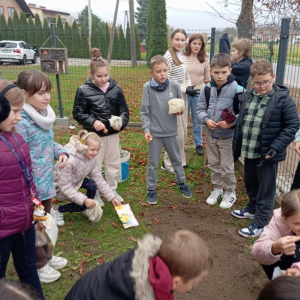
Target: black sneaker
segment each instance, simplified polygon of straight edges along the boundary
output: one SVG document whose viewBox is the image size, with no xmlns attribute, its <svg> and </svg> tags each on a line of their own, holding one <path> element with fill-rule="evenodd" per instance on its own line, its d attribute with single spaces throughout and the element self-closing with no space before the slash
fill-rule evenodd
<svg viewBox="0 0 300 300">
<path fill-rule="evenodd" d="M 189 166 L 186 164 L 187 165 L 183 166 L 183 169 L 187 169 Z"/>
<path fill-rule="evenodd" d="M 148 190 L 147 195 L 147 202 L 152 205 L 158 204 L 157 203 L 156 191 L 154 190 Z"/>
<path fill-rule="evenodd" d="M 169 170 L 165 167 L 165 164 L 164 161 L 161 167 L 161 170 L 164 172 L 169 173 L 175 175 L 175 171 L 174 173 Z"/>
<path fill-rule="evenodd" d="M 197 145 L 196 150 L 198 156 L 203 156 L 204 155 L 204 151 L 202 146 L 198 146 Z"/>
<path fill-rule="evenodd" d="M 183 183 L 182 183 L 178 185 L 180 186 L 179 187 L 182 194 L 185 198 L 190 198 L 192 197 L 192 193 L 187 184 Z"/>
</svg>

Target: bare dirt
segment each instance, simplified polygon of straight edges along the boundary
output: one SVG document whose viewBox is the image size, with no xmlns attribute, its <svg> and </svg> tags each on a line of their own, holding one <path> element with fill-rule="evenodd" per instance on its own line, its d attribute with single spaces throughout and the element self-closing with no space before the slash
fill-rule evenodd
<svg viewBox="0 0 300 300">
<path fill-rule="evenodd" d="M 155 211 L 155 217 L 160 223 L 154 220 L 152 229 L 152 233 L 163 238 L 170 233 L 180 229 L 188 229 L 198 234 L 206 241 L 213 256 L 213 269 L 200 285 L 187 294 L 175 294 L 175 300 L 194 300 L 198 299 L 213 300 L 219 299 L 242 300 L 251 300 L 256 299 L 263 286 L 268 282 L 267 278 L 259 264 L 251 258 L 251 243 L 243 237 L 239 236 L 235 218 L 231 217 L 230 210 L 225 211 L 217 207 L 211 207 L 204 203 L 206 196 L 204 194 L 199 197 L 199 202 L 193 203 L 189 202 L 185 199 L 181 199 L 176 203 L 172 200 L 167 200 L 163 195 L 165 190 L 161 190 L 157 192 L 164 200 L 163 206 L 159 208 Z M 153 214 L 149 213 L 148 218 L 153 218 Z M 243 185 L 240 183 L 238 189 L 242 189 Z"/>
</svg>

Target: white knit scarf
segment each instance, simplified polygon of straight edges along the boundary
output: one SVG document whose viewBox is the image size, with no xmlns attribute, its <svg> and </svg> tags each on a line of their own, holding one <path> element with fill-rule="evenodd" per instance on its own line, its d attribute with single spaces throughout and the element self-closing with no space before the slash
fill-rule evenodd
<svg viewBox="0 0 300 300">
<path fill-rule="evenodd" d="M 34 109 L 30 104 L 25 103 L 23 107 L 23 109 L 29 116 L 38 126 L 44 130 L 49 130 L 52 128 L 56 118 L 55 112 L 53 110 L 49 104 L 46 109 L 38 111 Z"/>
</svg>

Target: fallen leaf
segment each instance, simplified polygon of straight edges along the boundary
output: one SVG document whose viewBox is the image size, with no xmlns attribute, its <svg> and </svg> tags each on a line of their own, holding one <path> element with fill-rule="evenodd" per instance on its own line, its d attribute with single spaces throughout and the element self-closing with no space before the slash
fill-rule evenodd
<svg viewBox="0 0 300 300">
<path fill-rule="evenodd" d="M 104 258 L 102 257 L 99 258 L 95 261 L 97 261 L 97 265 L 100 265 L 104 263 Z"/>
<path fill-rule="evenodd" d="M 112 222 L 110 222 L 114 225 L 112 226 L 118 227 L 118 225 L 116 223 Z"/>
<path fill-rule="evenodd" d="M 66 246 L 66 244 L 62 242 L 58 242 L 58 244 L 62 246 Z"/>
<path fill-rule="evenodd" d="M 245 244 L 244 246 L 249 249 L 252 250 L 253 246 L 251 245 L 247 245 Z"/>
<path fill-rule="evenodd" d="M 167 208 L 174 209 L 175 211 L 176 207 L 174 206 L 170 206 Z"/>
<path fill-rule="evenodd" d="M 154 218 L 154 221 L 157 223 L 161 223 L 158 219 Z"/>
<path fill-rule="evenodd" d="M 141 205 L 146 206 L 152 206 L 149 204 L 145 203 L 141 203 Z"/>
<path fill-rule="evenodd" d="M 138 201 L 142 201 L 142 193 L 143 195 L 142 191 L 139 196 Z"/>
<path fill-rule="evenodd" d="M 133 242 L 137 242 L 137 241 L 133 236 L 129 236 L 129 239 L 133 241 Z"/>
<path fill-rule="evenodd" d="M 133 182 L 128 186 L 132 186 L 135 182 Z"/>
<path fill-rule="evenodd" d="M 174 186 L 178 183 L 174 182 L 172 183 L 171 183 L 168 185 L 166 186 L 169 187 Z"/>
<path fill-rule="evenodd" d="M 83 273 L 83 266 L 85 262 L 85 259 L 81 259 L 80 268 L 79 272 L 80 274 L 81 277 Z"/>
<path fill-rule="evenodd" d="M 144 216 L 146 214 L 143 212 L 144 211 L 140 212 L 140 215 Z"/>
<path fill-rule="evenodd" d="M 84 255 L 88 257 L 89 257 L 93 254 L 89 252 L 85 252 Z"/>
</svg>

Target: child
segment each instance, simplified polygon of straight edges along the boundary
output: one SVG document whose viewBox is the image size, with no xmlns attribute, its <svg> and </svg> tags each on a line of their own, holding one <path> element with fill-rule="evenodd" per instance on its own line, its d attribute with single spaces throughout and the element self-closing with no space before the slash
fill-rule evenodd
<svg viewBox="0 0 300 300">
<path fill-rule="evenodd" d="M 33 180 L 31 166 L 30 153 L 27 145 L 20 134 L 16 133 L 15 125 L 21 120 L 21 111 L 24 104 L 24 97 L 20 89 L 5 80 L 0 80 L 0 182 L 0 278 L 5 277 L 7 264 L 9 262 L 10 252 L 12 252 L 13 262 L 19 277 L 20 281 L 25 282 L 35 288 L 41 298 L 44 298 L 39 278 L 36 270 L 35 247 L 35 230 L 33 224 L 33 208 L 30 200 L 37 195 L 36 187 Z M 1 294 L 1 298 L 3 290 L 0 288 Z M 22 170 L 25 170 L 24 174 Z"/>
<path fill-rule="evenodd" d="M 188 113 L 187 94 L 193 97 L 196 96 L 200 89 L 194 89 L 194 86 L 191 86 L 191 82 L 188 67 L 187 60 L 181 52 L 184 46 L 187 39 L 187 33 L 182 29 L 176 29 L 171 36 L 171 48 L 166 52 L 164 56 L 167 60 L 167 64 L 169 69 L 168 78 L 173 80 L 179 83 L 181 88 L 182 96 L 185 103 L 185 107 L 183 115 L 177 115 L 178 137 L 178 141 L 180 150 L 180 154 L 183 167 L 186 168 L 188 167 L 186 160 L 184 148 L 186 142 L 187 134 L 187 119 Z M 172 164 L 167 151 L 166 150 L 164 157 L 164 161 L 161 170 L 170 173 L 175 174 Z"/>
<path fill-rule="evenodd" d="M 58 226 L 64 225 L 63 214 L 65 212 L 79 212 L 94 207 L 95 203 L 94 197 L 98 189 L 107 201 L 111 201 L 114 206 L 118 206 L 122 204 L 115 198 L 115 194 L 109 187 L 103 178 L 97 164 L 97 157 L 101 144 L 99 136 L 95 133 L 91 132 L 89 133 L 85 130 L 81 130 L 77 136 L 72 136 L 69 143 L 65 147 L 70 156 L 66 166 L 63 169 L 59 168 L 59 163 L 57 163 L 54 169 L 54 182 L 56 189 L 56 200 L 68 200 L 74 203 L 62 205 L 52 207 L 51 214 L 54 218 Z M 87 190 L 86 195 L 78 191 L 79 188 L 83 188 Z"/>
<path fill-rule="evenodd" d="M 201 90 L 203 86 L 210 82 L 211 79 L 210 74 L 209 60 L 207 58 L 205 48 L 205 44 L 203 36 L 200 34 L 195 33 L 190 36 L 186 49 L 184 54 L 187 60 L 188 64 L 188 69 L 192 84 L 195 85 L 195 88 Z M 203 144 L 202 131 L 202 125 L 198 122 L 196 111 L 200 93 L 195 94 L 197 95 L 192 96 L 188 95 L 188 116 L 191 108 L 193 128 L 194 143 L 196 147 L 196 151 L 199 156 L 202 156 L 204 153 L 202 145 Z"/>
<path fill-rule="evenodd" d="M 281 208 L 275 209 L 274 214 L 269 224 L 265 227 L 263 232 L 260 237 L 255 243 L 252 250 L 252 255 L 263 267 L 269 279 L 273 279 L 282 275 L 288 268 L 288 273 L 295 275 L 300 275 L 300 213 L 300 190 L 293 190 L 283 196 L 281 203 Z"/>
<path fill-rule="evenodd" d="M 51 81 L 47 75 L 37 70 L 25 70 L 19 74 L 16 83 L 25 96 L 25 103 L 21 113 L 22 119 L 17 125 L 17 129 L 29 146 L 32 163 L 34 181 L 37 188 L 37 195 L 42 202 L 46 212 L 50 213 L 52 199 L 56 194 L 53 179 L 54 158 L 58 160 L 62 169 L 68 161 L 67 150 L 53 140 L 54 136 L 53 131 L 53 125 L 56 118 L 55 114 L 49 103 L 50 99 Z M 61 276 L 60 272 L 56 270 L 62 268 L 67 264 L 67 260 L 63 258 L 54 256 L 49 246 L 45 245 L 46 246 L 36 247 L 36 264 L 41 282 L 45 282 L 49 283 L 55 281 Z"/>
<path fill-rule="evenodd" d="M 166 58 L 159 55 L 152 58 L 150 64 L 150 74 L 154 76 L 150 81 L 144 84 L 141 111 L 142 126 L 145 133 L 145 138 L 148 143 L 148 163 L 146 179 L 147 179 L 147 202 L 150 204 L 157 204 L 156 189 L 156 185 L 158 180 L 157 171 L 159 160 L 163 146 L 169 154 L 175 173 L 177 183 L 184 197 L 189 198 L 193 196 L 188 186 L 185 182 L 186 180 L 181 160 L 177 134 L 177 118 L 175 114 L 168 114 L 169 108 L 168 101 L 174 98 L 182 98 L 180 87 L 178 83 L 168 78 L 168 67 Z M 184 112 L 178 114 L 180 115 Z"/>
<path fill-rule="evenodd" d="M 231 53 L 232 65 L 231 63 L 232 73 L 235 77 L 235 79 L 237 83 L 245 88 L 247 87 L 248 82 L 250 75 L 250 70 L 251 66 L 253 63 L 252 59 L 249 57 L 251 56 L 252 44 L 250 40 L 249 39 L 241 38 L 243 39 L 239 39 L 232 43 L 231 47 L 232 47 Z"/>
<path fill-rule="evenodd" d="M 202 89 L 201 91 L 197 109 L 197 115 L 200 122 L 207 125 L 206 141 L 207 145 L 208 165 L 211 170 L 211 181 L 214 187 L 214 190 L 206 201 L 207 204 L 212 205 L 216 204 L 219 198 L 223 198 L 219 207 L 226 209 L 231 207 L 236 200 L 235 186 L 236 184 L 234 172 L 234 165 L 232 153 L 232 139 L 234 132 L 234 127 L 237 121 L 238 115 L 234 116 L 232 121 L 225 121 L 222 115 L 224 109 L 228 109 L 233 116 L 233 103 L 238 101 L 238 97 L 242 94 L 244 89 L 238 85 L 233 75 L 231 75 L 231 61 L 228 54 L 220 53 L 213 57 L 211 63 L 211 70 L 212 80 L 210 84 Z M 208 86 L 210 89 L 210 96 L 207 100 L 205 90 Z M 223 183 L 225 187 L 225 193 L 223 197 Z"/>
<path fill-rule="evenodd" d="M 257 300 L 300 300 L 300 278 L 298 277 L 289 277 L 283 276 L 285 277 L 280 277 L 273 280 L 268 283 L 262 290 Z"/>
<path fill-rule="evenodd" d="M 80 278 L 67 295 L 65 300 L 80 300 L 105 299 L 115 300 L 122 299 L 133 300 L 137 299 L 142 300 L 166 299 L 170 300 L 174 299 L 173 291 L 181 293 L 189 292 L 194 287 L 207 275 L 212 266 L 212 259 L 208 248 L 204 241 L 197 235 L 189 231 L 181 230 L 169 235 L 161 241 L 161 239 L 148 234 L 142 240 L 138 241 L 138 247 L 130 250 L 121 255 L 113 261 L 100 265 Z"/>
<path fill-rule="evenodd" d="M 117 84 L 115 80 L 109 77 L 110 68 L 108 63 L 102 59 L 99 49 L 93 47 L 92 52 L 93 57 L 91 62 L 89 71 L 90 75 L 85 84 L 79 87 L 76 94 L 73 111 L 73 118 L 87 130 L 97 133 L 101 137 L 102 145 L 98 155 L 98 165 L 101 171 L 103 162 L 104 164 L 106 180 L 112 190 L 114 190 L 116 199 L 120 202 L 125 201 L 117 192 L 117 182 L 116 178 L 121 169 L 119 142 L 119 131 L 123 130 L 127 125 L 129 120 L 129 110 L 121 87 Z M 122 128 L 114 128 L 110 126 L 109 120 L 112 116 L 120 116 L 122 119 Z"/>
<path fill-rule="evenodd" d="M 293 182 L 291 188 L 291 190 L 298 189 L 300 188 L 300 161 L 299 161 L 294 177 Z M 295 147 L 294 149 L 297 154 L 300 155 L 300 131 L 299 129 L 295 136 Z"/>
<path fill-rule="evenodd" d="M 287 146 L 292 142 L 300 124 L 295 103 L 289 94 L 289 90 L 286 87 L 274 84 L 275 73 L 273 75 L 273 66 L 263 58 L 255 61 L 251 68 L 251 75 L 254 88 L 244 93 L 240 99 L 240 111 L 234 135 L 233 146 L 234 162 L 241 156 L 245 157 L 244 164 L 244 174 L 245 184 L 249 200 L 247 206 L 240 210 L 233 210 L 232 215 L 238 218 L 249 218 L 254 220 L 250 226 L 239 231 L 240 235 L 247 237 L 256 237 L 260 235 L 269 218 L 272 211 L 275 199 L 277 170 L 278 168 L 278 162 L 285 160 Z"/>
</svg>

